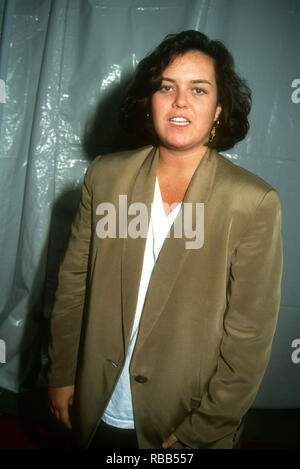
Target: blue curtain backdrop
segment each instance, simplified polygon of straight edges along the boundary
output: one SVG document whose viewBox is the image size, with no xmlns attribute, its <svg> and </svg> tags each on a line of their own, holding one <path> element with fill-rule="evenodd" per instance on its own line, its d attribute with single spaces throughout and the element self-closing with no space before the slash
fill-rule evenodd
<svg viewBox="0 0 300 469">
<path fill-rule="evenodd" d="M 128 78 L 141 58 L 158 44 L 166 34 L 187 29 L 196 29 L 224 42 L 234 55 L 237 69 L 247 80 L 253 91 L 253 107 L 250 118 L 251 129 L 246 139 L 224 156 L 262 177 L 277 189 L 281 195 L 283 215 L 284 267 L 281 308 L 270 363 L 254 406 L 268 408 L 300 407 L 300 223 L 299 186 L 300 61 L 299 49 L 300 39 L 300 1 L 293 0 L 0 0 L 0 202 L 1 206 L 0 241 L 0 387 L 19 392 L 27 389 L 37 381 L 40 386 L 45 384 L 43 371 L 47 356 L 41 353 L 56 286 L 58 264 L 68 233 L 70 222 L 76 209 L 85 170 L 95 155 L 122 148 L 126 143 L 117 123 L 117 110 L 121 92 Z"/>
</svg>

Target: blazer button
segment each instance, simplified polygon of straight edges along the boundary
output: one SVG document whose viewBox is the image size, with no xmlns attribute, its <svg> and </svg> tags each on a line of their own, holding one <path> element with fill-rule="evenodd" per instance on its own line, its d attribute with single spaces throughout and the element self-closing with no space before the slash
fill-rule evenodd
<svg viewBox="0 0 300 469">
<path fill-rule="evenodd" d="M 139 383 L 146 383 L 148 380 L 148 378 L 144 376 L 140 375 L 138 375 L 135 377 L 135 381 Z"/>
</svg>

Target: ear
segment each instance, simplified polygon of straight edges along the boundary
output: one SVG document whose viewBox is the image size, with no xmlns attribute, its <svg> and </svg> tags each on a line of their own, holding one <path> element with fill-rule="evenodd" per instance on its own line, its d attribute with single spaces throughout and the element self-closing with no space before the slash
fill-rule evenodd
<svg viewBox="0 0 300 469">
<path fill-rule="evenodd" d="M 215 114 L 214 121 L 218 120 L 219 117 L 222 111 L 222 107 L 219 103 L 216 108 Z"/>
</svg>

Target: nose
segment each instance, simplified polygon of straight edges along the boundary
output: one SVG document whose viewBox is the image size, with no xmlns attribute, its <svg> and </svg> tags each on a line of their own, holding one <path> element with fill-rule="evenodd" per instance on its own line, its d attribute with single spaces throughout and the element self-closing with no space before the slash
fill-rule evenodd
<svg viewBox="0 0 300 469">
<path fill-rule="evenodd" d="M 188 107 L 188 101 L 185 90 L 178 89 L 177 90 L 174 101 L 173 106 L 179 108 L 183 108 Z"/>
</svg>

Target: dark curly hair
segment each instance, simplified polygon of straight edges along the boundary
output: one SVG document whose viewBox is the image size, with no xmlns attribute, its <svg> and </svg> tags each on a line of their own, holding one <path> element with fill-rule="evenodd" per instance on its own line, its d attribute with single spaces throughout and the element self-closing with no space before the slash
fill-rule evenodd
<svg viewBox="0 0 300 469">
<path fill-rule="evenodd" d="M 120 111 L 120 124 L 129 133 L 139 135 L 144 143 L 158 144 L 158 138 L 152 124 L 151 119 L 147 119 L 147 114 L 151 114 L 151 96 L 160 88 L 163 72 L 174 57 L 190 51 L 199 51 L 212 58 L 214 62 L 218 102 L 222 107 L 222 111 L 219 117 L 219 123 L 215 137 L 212 142 L 207 144 L 210 148 L 214 148 L 219 151 L 231 149 L 238 141 L 244 139 L 249 129 L 248 115 L 251 108 L 251 91 L 244 80 L 238 76 L 234 69 L 234 62 L 233 57 L 222 42 L 211 40 L 205 35 L 195 30 L 189 30 L 174 34 L 169 34 L 165 38 L 152 53 L 139 62 L 135 74 L 126 91 Z"/>
</svg>

